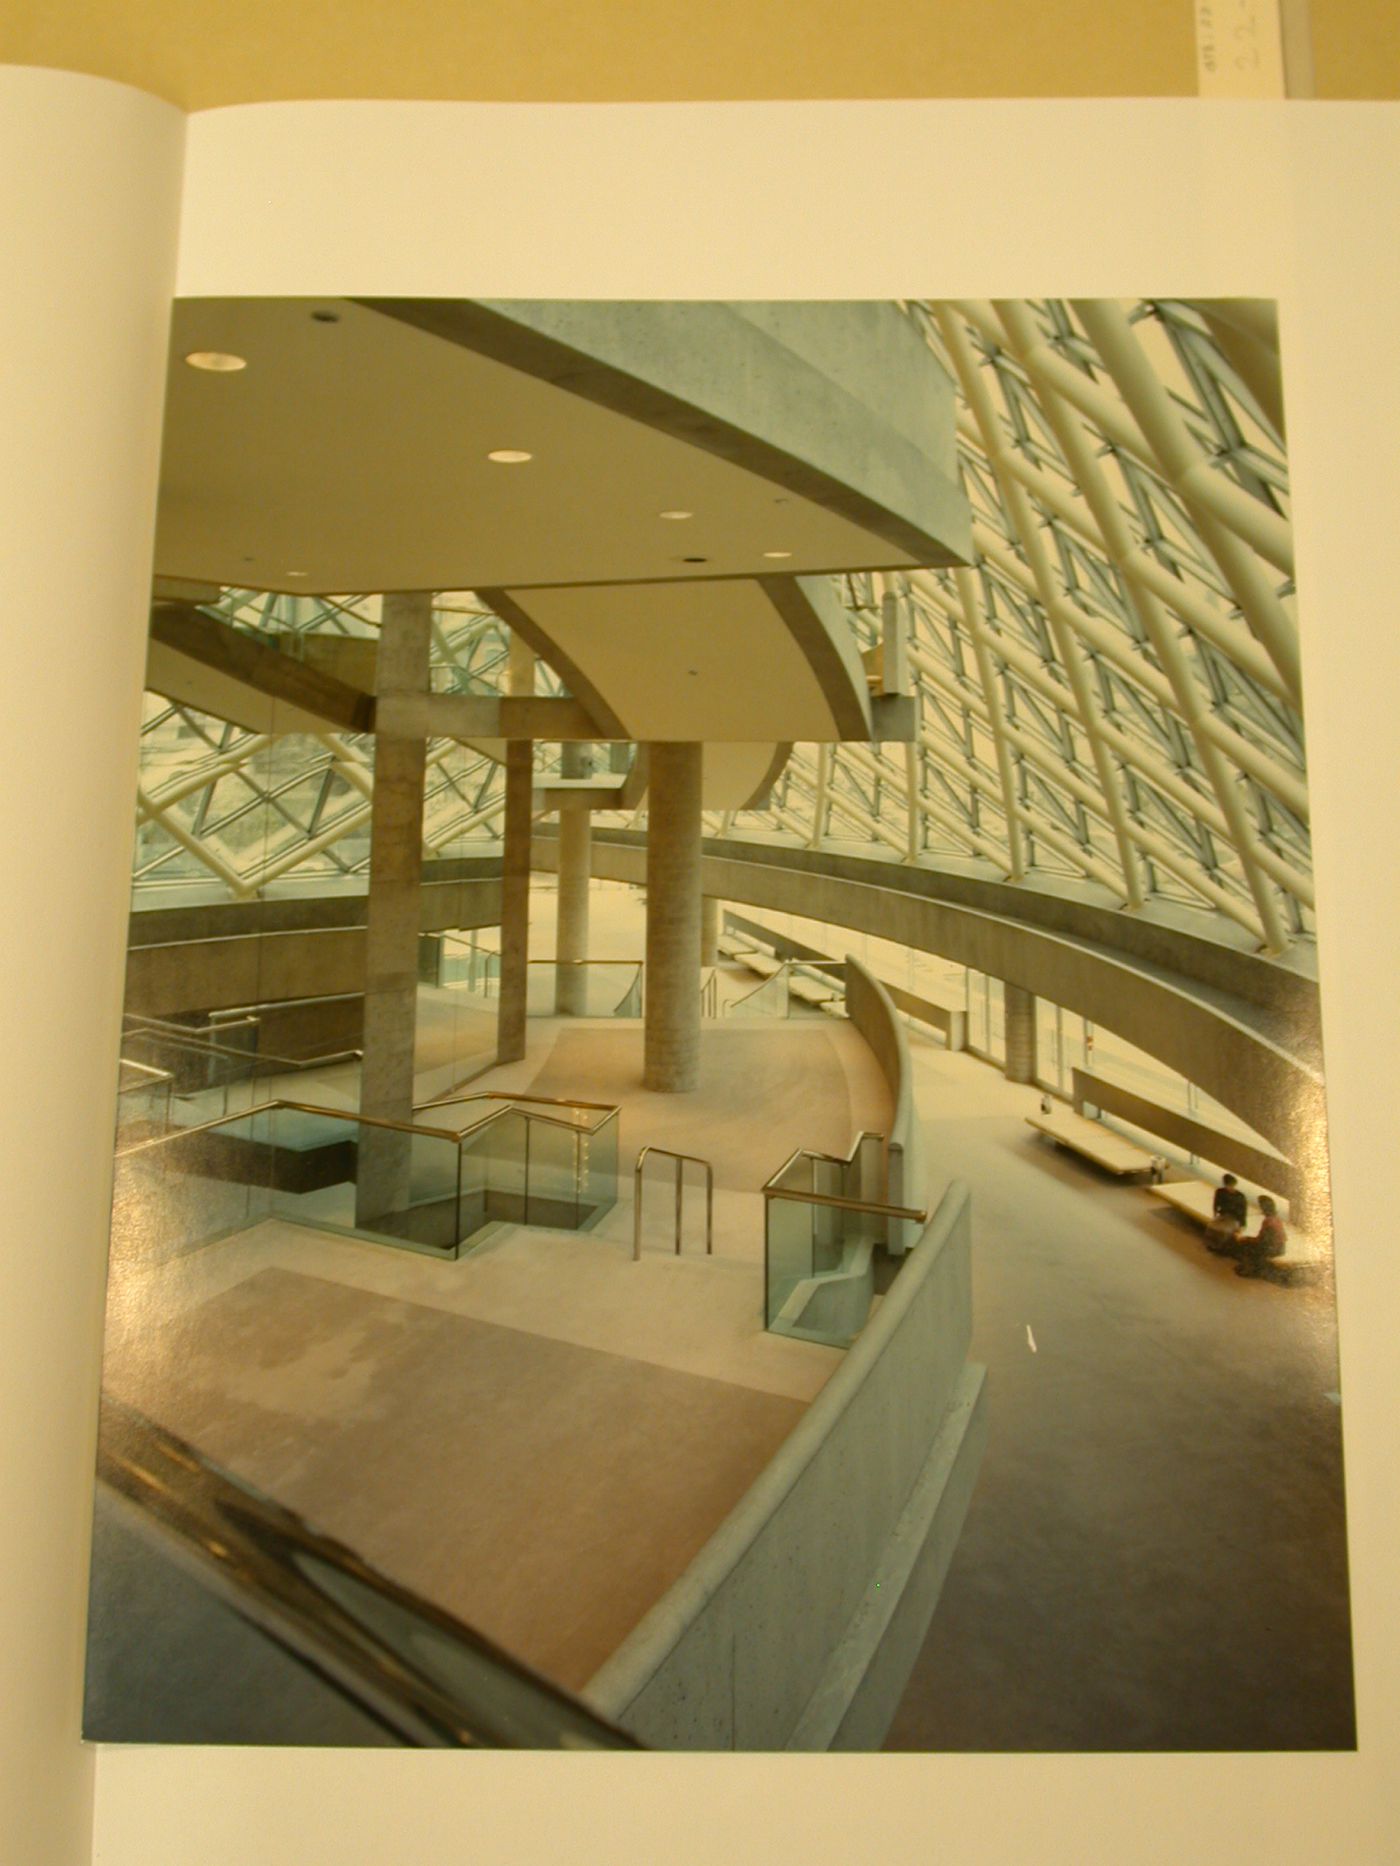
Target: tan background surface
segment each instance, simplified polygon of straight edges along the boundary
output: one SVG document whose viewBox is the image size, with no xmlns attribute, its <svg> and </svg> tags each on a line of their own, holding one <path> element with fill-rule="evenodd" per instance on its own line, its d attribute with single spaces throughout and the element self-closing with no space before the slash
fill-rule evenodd
<svg viewBox="0 0 1400 1866">
<path fill-rule="evenodd" d="M 334 97 L 551 101 L 803 98 L 1192 96 L 1197 88 L 1192 0 L 868 0 L 598 0 L 586 7 L 557 0 L 360 0 L 312 5 L 270 0 L 80 0 L 7 0 L 0 22 L 0 61 L 47 66 L 118 78 L 192 110 L 246 102 Z M 1400 98 L 1400 10 L 1389 0 L 1317 0 L 1311 11 L 1318 97 L 1335 99 Z"/>
</svg>

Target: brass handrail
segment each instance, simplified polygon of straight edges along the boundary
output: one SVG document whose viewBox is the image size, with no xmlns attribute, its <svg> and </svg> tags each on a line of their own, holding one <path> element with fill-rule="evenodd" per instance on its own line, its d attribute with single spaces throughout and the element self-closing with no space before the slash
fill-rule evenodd
<svg viewBox="0 0 1400 1866">
<path fill-rule="evenodd" d="M 785 1199 L 796 1202 L 808 1203 L 925 1223 L 929 1212 L 871 1201 L 854 1200 L 843 1196 L 784 1188 L 764 1187 L 763 1191 L 765 1198 Z"/>
<path fill-rule="evenodd" d="M 624 966 L 641 968 L 646 961 L 638 958 L 597 958 L 580 960 L 540 959 L 527 960 L 527 965 L 549 966 L 558 967 Z"/>
<path fill-rule="evenodd" d="M 761 979 L 759 984 L 741 998 L 731 1001 L 724 1009 L 724 1016 L 733 1015 L 762 992 L 771 988 L 780 978 L 786 988 L 790 982 L 790 961 L 780 961 L 773 973 Z M 785 994 L 784 1003 L 788 1002 Z"/>
<path fill-rule="evenodd" d="M 157 1534 L 237 1614 L 326 1679 L 330 1687 L 407 1745 L 430 1747 L 492 1746 L 544 1749 L 637 1749 L 644 1746 L 581 1701 L 439 1607 L 382 1574 L 345 1545 L 311 1528 L 304 1519 L 213 1465 L 191 1444 L 109 1397 L 104 1397 L 97 1455 L 97 1478 L 133 1510 L 145 1535 Z"/>
<path fill-rule="evenodd" d="M 611 1111 L 615 1105 L 572 1097 L 553 1097 L 518 1091 L 495 1090 L 491 1091 L 475 1091 L 467 1095 L 450 1094 L 433 1098 L 415 1105 L 423 1108 L 476 1099 L 492 1099 L 516 1101 L 529 1101 L 551 1106 L 562 1106 Z"/>
<path fill-rule="evenodd" d="M 884 1150 L 888 1144 L 885 1136 L 873 1130 L 861 1130 L 854 1139 L 846 1157 L 798 1146 L 768 1179 L 760 1190 L 766 1191 L 776 1186 L 776 1181 L 800 1158 L 808 1158 L 846 1167 L 854 1164 L 862 1142 L 868 1139 L 879 1140 Z"/>
<path fill-rule="evenodd" d="M 279 1109 L 287 1109 L 333 1119 L 457 1142 L 462 1137 L 455 1131 L 396 1121 L 385 1117 L 373 1117 L 355 1111 L 331 1108 L 279 1098 L 251 1108 L 222 1115 L 209 1121 L 182 1128 L 117 1150 L 117 1157 L 128 1158 L 135 1153 L 178 1142 L 196 1134 L 206 1133 L 233 1123 L 252 1120 Z"/>
<path fill-rule="evenodd" d="M 118 1057 L 119 1069 L 128 1069 L 137 1071 L 143 1075 L 159 1081 L 169 1082 L 173 1079 L 169 1071 L 128 1058 Z M 147 1087 L 150 1083 L 134 1084 L 123 1087 L 119 1083 L 118 1094 L 130 1092 L 131 1087 Z"/>
<path fill-rule="evenodd" d="M 243 1050 L 215 1042 L 195 1032 L 157 1020 L 142 1019 L 129 1025 L 123 1034 L 123 1040 L 142 1037 L 195 1053 L 229 1057 L 251 1065 L 272 1064 L 287 1071 L 299 1071 L 354 1060 L 363 1060 L 363 1050 L 353 1048 L 309 1058 L 295 1059 L 260 1050 Z M 257 1024 L 258 1020 L 249 1018 L 248 1023 Z"/>
<path fill-rule="evenodd" d="M 641 1261 L 643 1167 L 647 1156 L 652 1153 L 671 1158 L 676 1162 L 675 1181 L 675 1235 L 674 1254 L 681 1254 L 683 1199 L 683 1166 L 687 1162 L 702 1166 L 706 1175 L 706 1255 L 713 1254 L 713 1168 L 707 1160 L 654 1145 L 646 1145 L 639 1151 L 634 1169 L 634 1261 Z"/>
</svg>

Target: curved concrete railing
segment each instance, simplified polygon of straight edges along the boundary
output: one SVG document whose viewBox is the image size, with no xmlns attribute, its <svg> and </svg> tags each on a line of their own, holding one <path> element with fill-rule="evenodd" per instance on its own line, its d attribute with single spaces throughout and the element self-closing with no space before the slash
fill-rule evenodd
<svg viewBox="0 0 1400 1866">
<path fill-rule="evenodd" d="M 668 1593 L 653 1607 L 586 1688 L 587 1700 L 649 1744 L 684 1749 L 872 1748 L 883 1738 L 931 1616 L 963 1520 L 981 1454 L 983 1370 L 965 1363 L 970 1334 L 970 1205 L 966 1187 L 953 1184 L 870 1322 L 775 1458 Z"/>
<path fill-rule="evenodd" d="M 1268 973 L 1281 998 L 1273 1037 L 1261 1025 L 1257 1004 L 1150 960 L 1118 954 L 1079 937 L 923 893 L 923 884 L 946 881 L 941 875 L 868 859 L 766 845 L 747 848 L 732 840 L 707 842 L 702 862 L 702 889 L 715 898 L 824 921 L 942 956 L 1015 985 L 1105 1027 L 1194 1082 L 1282 1152 L 1297 1153 L 1300 1136 L 1325 1136 L 1326 1113 L 1309 1004 L 1317 987 L 1275 965 Z M 597 831 L 592 848 L 595 876 L 640 883 L 645 853 L 635 831 Z M 552 844 L 539 840 L 535 865 L 548 870 L 556 860 Z M 1310 1173 L 1322 1173 L 1322 1151 L 1316 1147 L 1298 1163 Z M 1230 984 L 1249 982 L 1235 974 L 1248 962 L 1240 955 L 1216 954 L 1231 961 Z M 1120 914 L 1112 931 L 1124 933 L 1136 924 Z M 1165 931 L 1145 928 L 1162 945 Z"/>
<path fill-rule="evenodd" d="M 905 1030 L 889 993 L 859 960 L 846 954 L 846 1008 L 850 1020 L 874 1054 L 889 1087 L 893 1108 L 888 1146 L 889 1168 L 886 1203 L 927 1210 L 923 1140 L 914 1097 L 911 1059 Z M 921 1229 L 914 1221 L 890 1220 L 887 1243 L 892 1254 L 901 1254 L 915 1243 Z"/>
</svg>

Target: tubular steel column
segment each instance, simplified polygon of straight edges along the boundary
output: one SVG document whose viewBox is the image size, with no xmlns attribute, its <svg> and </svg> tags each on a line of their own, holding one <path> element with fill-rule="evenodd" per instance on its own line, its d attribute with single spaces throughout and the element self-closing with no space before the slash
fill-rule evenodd
<svg viewBox="0 0 1400 1866">
<path fill-rule="evenodd" d="M 422 875 L 425 740 L 380 732 L 376 736 L 365 954 L 364 1014 L 360 1106 L 365 1115 L 406 1122 L 412 1119 L 414 1052 Z M 384 595 L 376 668 L 377 698 L 428 691 L 432 609 L 431 592 Z M 408 1204 L 412 1137 L 390 1129 L 363 1128 L 360 1134 L 356 1183 L 356 1222 L 368 1228 Z"/>
<path fill-rule="evenodd" d="M 497 1062 L 519 1061 L 526 1053 L 527 980 L 531 839 L 533 807 L 533 741 L 507 742 L 503 850 L 497 1050 Z M 506 688 L 512 696 L 531 695 L 535 682 L 535 656 L 519 639 L 512 641 Z"/>
<path fill-rule="evenodd" d="M 585 1015 L 587 1006 L 587 961 L 589 944 L 589 901 L 591 881 L 591 813 L 585 801 L 561 808 L 559 824 L 555 1010 L 558 1015 Z"/>
<path fill-rule="evenodd" d="M 1032 993 L 1008 982 L 1003 983 L 1006 1061 L 1005 1074 L 1007 1080 L 1017 1083 L 1033 1083 L 1037 1078 L 1036 998 Z"/>
<path fill-rule="evenodd" d="M 702 747 L 695 743 L 656 743 L 649 748 L 650 767 L 646 870 L 647 904 L 644 1057 L 644 1087 L 663 1092 L 685 1092 L 698 1083 L 700 1054 L 701 829 Z"/>
</svg>

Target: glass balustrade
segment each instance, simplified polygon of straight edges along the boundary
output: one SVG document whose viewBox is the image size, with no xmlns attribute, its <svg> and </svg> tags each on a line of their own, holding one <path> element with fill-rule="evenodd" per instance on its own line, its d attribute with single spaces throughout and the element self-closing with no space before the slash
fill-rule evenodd
<svg viewBox="0 0 1400 1866">
<path fill-rule="evenodd" d="M 637 1019 L 643 1014 L 643 963 L 636 960 L 603 960 L 563 963 L 553 960 L 530 961 L 527 967 L 527 1016 L 534 1017 L 569 1015 L 599 1019 Z"/>
<path fill-rule="evenodd" d="M 280 1100 L 123 1149 L 116 1157 L 113 1221 L 114 1253 L 125 1263 L 167 1258 L 275 1216 L 321 1229 L 372 1235 L 415 1249 L 453 1255 L 492 1222 L 573 1230 L 590 1224 L 616 1201 L 619 1110 L 563 1102 L 521 1106 L 530 1099 L 486 1094 L 422 1108 L 411 1125 L 378 1121 L 349 1112 Z"/>
<path fill-rule="evenodd" d="M 118 1146 L 128 1145 L 163 1134 L 170 1125 L 171 1078 L 169 1072 L 143 1063 L 120 1058 L 118 1073 L 116 1139 Z"/>
<path fill-rule="evenodd" d="M 253 1114 L 230 1117 L 211 1126 L 166 1135 L 119 1152 L 114 1163 L 112 1254 L 114 1263 L 147 1263 L 173 1257 L 227 1234 L 245 1229 L 271 1214 L 273 1191 L 272 1114 L 262 1109 Z"/>
<path fill-rule="evenodd" d="M 837 1346 L 847 1346 L 863 1324 L 873 1292 L 872 1252 L 885 1239 L 891 1218 L 922 1219 L 925 1214 L 886 1203 L 882 1196 L 886 1180 L 885 1144 L 881 1135 L 861 1134 L 846 1158 L 799 1150 L 765 1183 L 765 1325 L 770 1331 Z"/>
<path fill-rule="evenodd" d="M 724 1016 L 739 1017 L 789 1018 L 790 1014 L 789 969 L 785 963 L 773 961 L 771 974 L 743 996 L 733 1000 L 724 1007 Z"/>
</svg>

